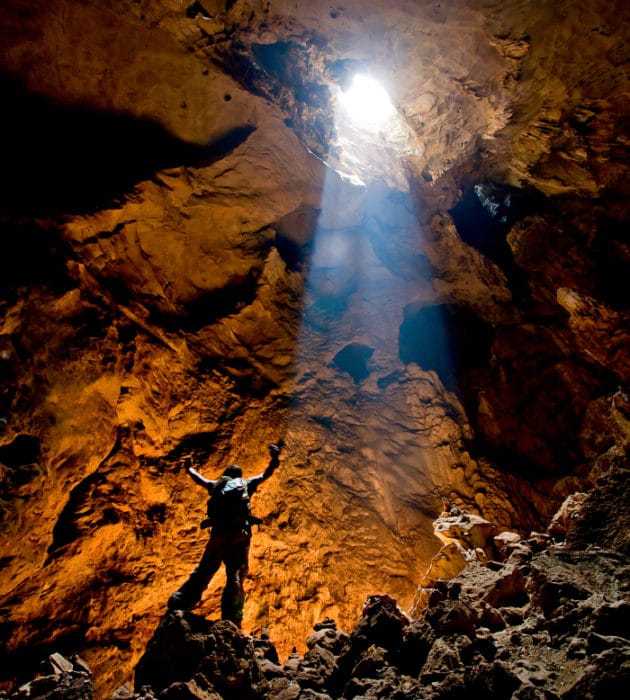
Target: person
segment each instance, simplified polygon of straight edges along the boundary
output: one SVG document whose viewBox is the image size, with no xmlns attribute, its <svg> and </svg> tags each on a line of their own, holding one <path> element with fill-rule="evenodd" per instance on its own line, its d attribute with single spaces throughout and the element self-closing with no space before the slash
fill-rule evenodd
<svg viewBox="0 0 630 700">
<path fill-rule="evenodd" d="M 188 463 L 185 468 L 194 481 L 209 492 L 208 518 L 202 522 L 201 527 L 211 527 L 211 534 L 200 561 L 184 584 L 170 596 L 167 606 L 171 610 L 188 610 L 197 605 L 204 591 L 223 562 L 226 570 L 226 583 L 221 600 L 222 619 L 233 621 L 240 629 L 245 599 L 243 583 L 248 571 L 248 560 L 252 525 L 261 522 L 251 514 L 250 498 L 260 485 L 272 475 L 278 467 L 281 445 L 269 445 L 270 461 L 264 472 L 248 479 L 242 479 L 242 469 L 236 464 L 230 465 L 219 479 L 213 480 L 205 478 Z M 230 501 L 227 495 L 231 492 L 236 495 L 237 501 Z M 228 503 L 228 511 L 221 507 L 221 503 Z"/>
</svg>

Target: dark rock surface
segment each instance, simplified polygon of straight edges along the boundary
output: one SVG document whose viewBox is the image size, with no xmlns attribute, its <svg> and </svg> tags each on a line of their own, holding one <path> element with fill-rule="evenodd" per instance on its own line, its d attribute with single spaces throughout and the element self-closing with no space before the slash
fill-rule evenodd
<svg viewBox="0 0 630 700">
<path fill-rule="evenodd" d="M 534 535 L 505 549 L 503 561 L 472 562 L 454 579 L 435 581 L 426 606 L 414 619 L 403 612 L 389 595 L 369 595 L 357 624 L 349 634 L 342 632 L 330 618 L 318 623 L 306 643 L 306 654 L 294 652 L 282 663 L 269 636 L 246 636 L 230 622 L 212 622 L 190 612 L 170 611 L 162 618 L 135 670 L 135 688 L 121 687 L 111 700 L 337 700 L 462 700 L 484 698 L 491 700 L 610 700 L 623 697 L 630 681 L 630 559 L 621 549 L 594 547 L 582 551 L 574 541 L 552 544 L 552 538 Z M 70 662 L 57 654 L 50 656 L 44 673 L 9 696 L 13 700 L 32 698 L 89 700 L 94 696 L 90 672 L 79 659 Z M 624 492 L 609 493 L 611 473 L 582 503 L 569 534 L 588 528 L 592 514 L 607 495 L 611 509 L 626 498 Z M 627 524 L 627 509 L 618 510 L 618 519 Z"/>
<path fill-rule="evenodd" d="M 293 654 L 281 665 L 270 641 L 244 635 L 230 622 L 209 622 L 191 613 L 170 612 L 163 618 L 135 672 L 135 693 L 121 688 L 114 697 L 144 699 L 253 700 L 267 698 L 276 700 L 344 698 L 436 700 L 462 698 L 574 699 L 622 697 L 630 679 L 630 604 L 626 598 L 630 569 L 627 560 L 611 550 L 584 555 L 556 549 L 512 558 L 495 571 L 473 563 L 457 580 L 445 582 L 421 618 L 409 620 L 388 596 L 370 596 L 356 628 L 348 636 L 330 624 L 310 637 L 305 655 Z M 14 698 L 92 698 L 92 689 L 87 675 L 74 673 L 40 677 L 9 697 Z"/>
</svg>

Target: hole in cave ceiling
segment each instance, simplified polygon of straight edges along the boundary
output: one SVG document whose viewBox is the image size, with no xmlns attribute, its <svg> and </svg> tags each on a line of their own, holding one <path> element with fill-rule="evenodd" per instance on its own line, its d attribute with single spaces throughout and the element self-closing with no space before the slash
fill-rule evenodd
<svg viewBox="0 0 630 700">
<path fill-rule="evenodd" d="M 385 84 L 374 78 L 378 70 L 354 59 L 331 61 L 321 37 L 312 37 L 307 44 L 293 41 L 280 41 L 268 44 L 252 43 L 250 56 L 245 49 L 240 61 L 229 66 L 228 70 L 250 91 L 277 103 L 287 115 L 285 123 L 293 129 L 311 153 L 344 178 L 361 187 L 374 179 L 382 179 L 397 189 L 408 190 L 407 176 L 401 159 L 413 155 L 420 155 L 424 149 L 396 107 Z"/>
<path fill-rule="evenodd" d="M 394 105 L 385 87 L 369 74 L 357 73 L 346 88 L 340 87 L 332 90 L 336 104 L 335 113 L 335 129 L 336 139 L 331 148 L 328 164 L 356 185 L 364 185 L 375 179 L 382 179 L 395 188 L 404 191 L 409 189 L 403 161 L 405 157 L 420 154 L 420 147 L 413 133 Z"/>
<path fill-rule="evenodd" d="M 374 79 L 367 75 L 356 74 L 347 90 L 340 89 L 338 100 L 341 107 L 345 112 L 348 119 L 360 128 L 373 131 L 385 126 L 396 114 L 396 110 L 386 90 Z"/>
</svg>

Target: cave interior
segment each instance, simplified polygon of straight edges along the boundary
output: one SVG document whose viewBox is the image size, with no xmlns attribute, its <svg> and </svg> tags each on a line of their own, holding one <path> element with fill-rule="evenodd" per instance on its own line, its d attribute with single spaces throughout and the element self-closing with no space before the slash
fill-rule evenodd
<svg viewBox="0 0 630 700">
<path fill-rule="evenodd" d="M 187 458 L 209 479 L 237 461 L 249 477 L 265 469 L 269 443 L 284 442 L 280 469 L 252 499 L 264 523 L 253 535 L 243 629 L 268 634 L 285 659 L 325 617 L 350 630 L 367 595 L 388 594 L 404 611 L 418 610 L 418 588 L 442 545 L 433 528 L 445 502 L 520 537 L 545 530 L 566 497 L 591 493 L 590 520 L 573 534 L 574 548 L 607 547 L 627 558 L 627 475 L 630 440 L 630 239 L 630 4 L 619 1 L 346 0 L 342 4 L 312 0 L 85 0 L 6 0 L 0 9 L 3 166 L 0 172 L 0 634 L 3 689 L 23 681 L 48 653 L 81 654 L 94 673 L 97 697 L 107 697 L 130 678 L 165 610 L 168 597 L 196 564 L 203 550 L 205 498 L 182 467 Z M 211 621 L 218 618 L 224 576 L 216 577 L 197 611 Z M 355 78 L 375 81 L 357 98 Z"/>
</svg>

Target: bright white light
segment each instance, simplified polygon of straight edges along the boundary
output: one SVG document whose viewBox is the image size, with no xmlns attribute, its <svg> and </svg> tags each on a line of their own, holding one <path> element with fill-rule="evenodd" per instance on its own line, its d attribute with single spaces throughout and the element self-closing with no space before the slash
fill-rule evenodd
<svg viewBox="0 0 630 700">
<path fill-rule="evenodd" d="M 394 116 L 396 111 L 385 89 L 374 79 L 364 75 L 356 75 L 348 91 L 340 91 L 339 100 L 351 121 L 360 127 L 368 129 L 375 129 L 385 124 L 387 120 Z"/>
</svg>

